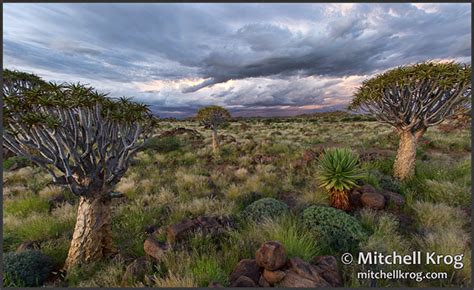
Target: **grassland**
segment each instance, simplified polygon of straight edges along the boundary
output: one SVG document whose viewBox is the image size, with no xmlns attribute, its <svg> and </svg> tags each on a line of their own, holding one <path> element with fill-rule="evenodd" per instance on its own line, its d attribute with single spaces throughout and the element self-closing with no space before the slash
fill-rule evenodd
<svg viewBox="0 0 474 290">
<path fill-rule="evenodd" d="M 366 174 L 363 180 L 377 188 L 384 188 L 400 193 L 407 201 L 400 212 L 362 210 L 352 213 L 370 233 L 369 238 L 358 246 L 363 250 L 409 252 L 416 250 L 435 251 L 440 254 L 465 254 L 463 270 L 441 269 L 449 272 L 449 279 L 418 282 L 410 280 L 377 280 L 377 286 L 465 286 L 470 284 L 471 266 L 470 262 L 471 148 L 470 127 L 445 133 L 436 128 L 430 128 L 419 143 L 417 155 L 416 176 L 410 180 L 400 183 L 390 177 L 398 140 L 393 128 L 367 119 L 332 115 L 316 118 L 301 118 L 270 120 L 262 119 L 237 120 L 220 129 L 219 134 L 224 136 L 219 155 L 212 155 L 210 132 L 193 121 L 162 121 L 156 126 L 155 135 L 180 127 L 196 130 L 203 136 L 202 140 L 192 140 L 185 135 L 156 138 L 150 141 L 146 150 L 139 153 L 126 175 L 117 186 L 117 191 L 124 193 L 125 198 L 115 200 L 113 208 L 113 226 L 114 240 L 120 252 L 120 257 L 77 268 L 66 275 L 61 285 L 79 287 L 119 287 L 126 266 L 133 259 L 144 255 L 143 244 L 148 226 L 166 227 L 183 219 L 204 215 L 233 217 L 239 222 L 236 228 L 218 239 L 197 233 L 187 240 L 185 244 L 168 252 L 161 262 L 154 266 L 144 282 L 137 282 L 134 286 L 179 287 L 207 286 L 212 280 L 228 287 L 228 277 L 239 260 L 252 257 L 261 243 L 268 240 L 278 240 L 284 244 L 290 256 L 297 256 L 309 261 L 315 255 L 340 255 L 318 239 L 318 234 L 303 228 L 299 220 L 301 210 L 311 205 L 328 205 L 328 194 L 318 187 L 316 176 L 317 159 L 306 163 L 301 161 L 306 151 L 338 146 L 351 148 L 367 158 L 361 158 Z M 16 170 L 4 172 L 3 214 L 3 252 L 14 251 L 19 244 L 27 240 L 39 242 L 42 253 L 52 257 L 58 270 L 65 260 L 74 225 L 78 199 L 64 189 L 48 185 L 50 179 L 46 172 L 33 165 Z M 251 202 L 260 197 L 271 197 L 292 203 L 292 214 L 281 218 L 256 222 L 247 222 L 240 212 Z M 372 285 L 370 281 L 355 279 L 356 266 L 341 266 L 345 287 Z M 65 203 L 51 209 L 48 199 L 63 194 Z M 415 267 L 415 271 L 439 271 L 439 268 Z"/>
</svg>

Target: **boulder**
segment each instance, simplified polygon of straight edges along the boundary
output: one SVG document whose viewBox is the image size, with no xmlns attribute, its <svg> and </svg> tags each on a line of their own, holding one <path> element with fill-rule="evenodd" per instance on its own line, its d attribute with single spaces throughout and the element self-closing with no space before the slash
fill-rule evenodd
<svg viewBox="0 0 474 290">
<path fill-rule="evenodd" d="M 267 270 L 273 271 L 278 269 L 282 267 L 286 264 L 287 259 L 286 252 L 282 244 L 277 241 L 270 241 L 265 243 L 256 251 L 256 258 L 257 264 Z"/>
<path fill-rule="evenodd" d="M 394 209 L 398 211 L 402 208 L 405 203 L 405 200 L 403 196 L 397 193 L 385 190 L 379 192 L 381 193 L 384 197 L 387 205 L 393 206 Z"/>
<path fill-rule="evenodd" d="M 266 281 L 272 285 L 276 284 L 282 280 L 285 276 L 287 274 L 283 271 L 278 270 L 274 271 L 270 271 L 265 269 L 263 272 L 263 277 L 264 277 Z"/>
<path fill-rule="evenodd" d="M 306 150 L 303 154 L 302 158 L 306 163 L 310 162 L 315 159 L 319 156 L 319 153 L 315 151 L 310 149 L 311 150 Z"/>
<path fill-rule="evenodd" d="M 288 263 L 289 269 L 285 271 L 286 274 L 279 284 L 279 286 L 286 287 L 326 287 L 326 288 L 331 286 L 318 272 L 316 267 L 304 261 L 299 258 L 291 258 Z"/>
<path fill-rule="evenodd" d="M 230 228 L 235 227 L 235 222 L 232 218 L 226 217 L 218 217 L 200 216 L 193 219 L 186 219 L 176 224 L 172 225 L 167 228 L 167 239 L 169 243 L 177 242 L 184 239 L 191 233 L 199 230 L 203 233 L 207 235 L 216 236 L 222 234 Z"/>
<path fill-rule="evenodd" d="M 359 188 L 358 191 L 362 193 L 360 194 L 369 193 L 375 193 L 377 192 L 375 188 L 372 186 L 368 184 L 365 184 Z"/>
<path fill-rule="evenodd" d="M 313 259 L 312 263 L 315 267 L 320 276 L 322 276 L 331 286 L 335 287 L 339 287 L 343 286 L 342 279 L 338 267 L 336 258 L 333 256 L 318 256 Z"/>
<path fill-rule="evenodd" d="M 255 259 L 242 259 L 236 266 L 230 276 L 230 280 L 231 284 L 232 284 L 237 281 L 239 277 L 244 276 L 245 276 L 249 278 L 253 281 L 254 285 L 258 284 L 261 275 L 260 270 Z"/>
<path fill-rule="evenodd" d="M 234 287 L 256 287 L 257 285 L 252 279 L 246 276 L 240 276 L 229 286 Z"/>
<path fill-rule="evenodd" d="M 385 204 L 385 200 L 384 196 L 376 192 L 364 192 L 361 196 L 361 201 L 364 207 L 367 207 L 373 209 L 379 210 L 384 208 Z"/>
<path fill-rule="evenodd" d="M 362 207 L 361 195 L 362 195 L 360 191 L 356 190 L 351 190 L 348 195 L 349 197 L 349 202 L 352 208 L 358 208 Z"/>
<path fill-rule="evenodd" d="M 128 265 L 122 278 L 122 282 L 121 283 L 122 287 L 131 286 L 134 282 L 141 281 L 144 279 L 146 273 L 150 271 L 151 271 L 152 265 L 152 264 L 149 260 L 144 257 L 140 257 L 135 260 L 130 264 Z"/>
<path fill-rule="evenodd" d="M 263 275 L 261 275 L 259 281 L 258 285 L 261 287 L 271 287 L 270 283 L 265 279 Z"/>
<path fill-rule="evenodd" d="M 164 242 L 162 242 L 158 240 L 152 236 L 150 236 L 145 240 L 144 245 L 144 250 L 146 254 L 152 257 L 157 260 L 161 260 L 164 256 L 166 252 L 169 248 L 169 245 Z"/>
<path fill-rule="evenodd" d="M 169 226 L 167 230 L 167 239 L 169 243 L 171 243 L 184 239 L 187 235 L 188 233 L 193 231 L 197 228 L 197 224 L 194 220 L 186 219 L 176 224 Z"/>
</svg>

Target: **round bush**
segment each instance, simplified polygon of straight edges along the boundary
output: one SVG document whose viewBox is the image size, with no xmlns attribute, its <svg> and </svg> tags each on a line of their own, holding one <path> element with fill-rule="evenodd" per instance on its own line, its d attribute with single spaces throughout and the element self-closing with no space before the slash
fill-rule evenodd
<svg viewBox="0 0 474 290">
<path fill-rule="evenodd" d="M 285 214 L 289 212 L 289 207 L 284 203 L 280 201 L 273 198 L 263 198 L 256 201 L 251 204 L 245 209 L 243 213 L 245 218 L 255 221 L 259 221 L 266 218 L 272 218 L 280 216 Z"/>
<path fill-rule="evenodd" d="M 4 279 L 18 286 L 18 285 L 29 287 L 41 286 L 47 276 L 53 269 L 53 263 L 51 258 L 36 250 L 26 250 L 28 251 L 16 252 L 9 252 L 4 255 L 3 261 Z"/>
<path fill-rule="evenodd" d="M 302 211 L 302 218 L 303 224 L 311 230 L 315 231 L 330 249 L 343 252 L 352 251 L 356 250 L 360 241 L 364 240 L 367 236 L 367 234 L 357 219 L 341 210 L 325 206 L 311 206 Z"/>
</svg>

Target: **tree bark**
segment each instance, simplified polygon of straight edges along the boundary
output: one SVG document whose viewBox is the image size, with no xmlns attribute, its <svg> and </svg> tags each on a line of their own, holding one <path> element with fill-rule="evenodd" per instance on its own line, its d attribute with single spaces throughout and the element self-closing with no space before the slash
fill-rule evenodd
<svg viewBox="0 0 474 290">
<path fill-rule="evenodd" d="M 102 197 L 89 198 L 81 197 L 79 204 L 76 223 L 74 232 L 67 258 L 64 267 L 66 271 L 73 266 L 79 264 L 93 262 L 105 257 L 109 256 L 116 251 L 112 240 L 110 206 L 110 199 Z"/>
<path fill-rule="evenodd" d="M 217 130 L 213 129 L 212 132 L 212 142 L 213 152 L 216 153 L 218 152 L 219 148 L 219 142 L 217 132 Z"/>
<path fill-rule="evenodd" d="M 403 180 L 413 176 L 415 170 L 416 152 L 416 146 L 418 137 L 413 133 L 409 131 L 402 131 L 400 134 L 400 141 L 398 150 L 394 165 L 394 176 L 399 179 Z"/>
</svg>

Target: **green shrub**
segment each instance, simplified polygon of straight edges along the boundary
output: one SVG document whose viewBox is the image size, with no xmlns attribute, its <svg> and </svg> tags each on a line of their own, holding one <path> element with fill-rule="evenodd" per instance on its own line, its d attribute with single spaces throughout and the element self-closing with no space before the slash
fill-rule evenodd
<svg viewBox="0 0 474 290">
<path fill-rule="evenodd" d="M 10 282 L 13 282 L 18 285 L 23 285 L 27 287 L 41 286 L 47 276 L 53 270 L 53 264 L 51 259 L 40 252 L 35 250 L 28 250 L 30 251 L 16 252 L 9 252 L 4 255 L 3 262 L 4 279 Z"/>
<path fill-rule="evenodd" d="M 243 213 L 243 217 L 249 220 L 258 221 L 267 218 L 273 218 L 281 216 L 289 212 L 288 206 L 284 203 L 280 201 L 273 198 L 263 198 L 256 201 L 251 204 L 245 209 Z"/>
<path fill-rule="evenodd" d="M 32 165 L 32 162 L 25 157 L 21 156 L 13 156 L 3 161 L 3 169 L 5 170 L 9 170 L 15 165 L 19 168 L 30 166 Z"/>
<path fill-rule="evenodd" d="M 166 137 L 153 137 L 147 140 L 144 146 L 144 149 L 149 149 L 165 153 L 173 151 L 180 149 L 181 145 L 181 143 L 179 139 L 173 136 L 168 136 Z"/>
<path fill-rule="evenodd" d="M 319 238 L 327 244 L 328 248 L 334 250 L 342 252 L 353 251 L 357 249 L 359 242 L 365 240 L 367 234 L 357 219 L 341 210 L 329 207 L 321 206 L 312 206 L 305 209 L 302 214 L 303 224 L 311 230 L 314 230 L 319 236 Z"/>
</svg>

